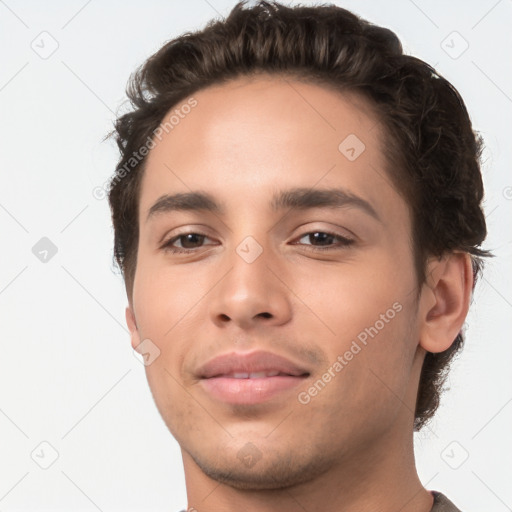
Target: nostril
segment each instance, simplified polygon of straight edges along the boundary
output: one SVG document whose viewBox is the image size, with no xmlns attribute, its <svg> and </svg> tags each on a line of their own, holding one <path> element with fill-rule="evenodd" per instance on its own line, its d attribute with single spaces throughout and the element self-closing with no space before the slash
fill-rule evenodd
<svg viewBox="0 0 512 512">
<path fill-rule="evenodd" d="M 264 316 L 262 317 L 269 318 L 273 316 L 270 313 L 266 312 L 264 313 L 259 314 L 259 316 Z"/>
</svg>

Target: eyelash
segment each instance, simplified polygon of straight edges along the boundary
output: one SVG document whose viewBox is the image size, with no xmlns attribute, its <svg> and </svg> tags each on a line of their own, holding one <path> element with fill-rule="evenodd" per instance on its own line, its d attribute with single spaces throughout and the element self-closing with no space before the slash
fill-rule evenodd
<svg viewBox="0 0 512 512">
<path fill-rule="evenodd" d="M 311 248 L 307 249 L 315 252 L 320 251 L 337 250 L 354 245 L 355 240 L 341 236 L 341 235 L 328 231 L 317 230 L 304 233 L 298 238 L 299 240 L 308 235 L 319 233 L 325 234 L 333 237 L 340 241 L 339 245 L 333 247 L 315 246 L 305 246 Z M 198 248 L 189 249 L 185 249 L 173 247 L 172 244 L 179 239 L 188 235 L 198 235 L 202 237 L 208 238 L 208 236 L 202 233 L 196 232 L 186 232 L 173 237 L 164 243 L 160 248 L 166 252 L 169 252 L 173 254 L 189 254 L 195 252 Z"/>
</svg>

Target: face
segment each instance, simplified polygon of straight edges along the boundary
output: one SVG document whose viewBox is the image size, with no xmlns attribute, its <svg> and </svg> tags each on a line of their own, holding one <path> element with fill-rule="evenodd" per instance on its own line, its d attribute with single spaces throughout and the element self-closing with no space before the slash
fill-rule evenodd
<svg viewBox="0 0 512 512">
<path fill-rule="evenodd" d="M 263 75 L 201 90 L 194 95 L 195 107 L 180 110 L 180 117 L 149 153 L 141 186 L 139 216 L 140 234 L 132 299 L 127 315 L 134 349 L 142 340 L 161 352 L 145 369 L 157 408 L 182 449 L 185 467 L 239 488 L 275 488 L 307 481 L 353 458 L 373 455 L 390 447 L 395 434 L 411 426 L 421 360 L 418 344 L 417 293 L 411 242 L 411 221 L 407 204 L 390 182 L 383 153 L 384 131 L 363 99 L 315 85 Z M 183 195 L 201 192 L 203 198 Z"/>
</svg>

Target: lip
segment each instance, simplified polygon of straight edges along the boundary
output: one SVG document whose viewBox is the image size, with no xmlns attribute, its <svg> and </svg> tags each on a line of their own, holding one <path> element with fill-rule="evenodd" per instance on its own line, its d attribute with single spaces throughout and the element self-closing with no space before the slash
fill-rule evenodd
<svg viewBox="0 0 512 512">
<path fill-rule="evenodd" d="M 300 385 L 310 372 L 301 365 L 297 364 L 282 356 L 264 351 L 255 351 L 248 353 L 239 353 L 233 352 L 217 356 L 199 368 L 197 374 L 204 390 L 213 397 L 223 402 L 234 404 L 255 404 L 267 401 L 288 390 Z M 271 376 L 255 376 L 247 378 L 235 378 L 233 374 L 257 374 L 261 372 L 271 373 Z"/>
</svg>

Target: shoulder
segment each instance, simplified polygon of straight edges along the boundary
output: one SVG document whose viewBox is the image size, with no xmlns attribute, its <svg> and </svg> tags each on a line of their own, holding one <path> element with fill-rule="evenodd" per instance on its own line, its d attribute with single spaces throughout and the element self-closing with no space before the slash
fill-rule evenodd
<svg viewBox="0 0 512 512">
<path fill-rule="evenodd" d="M 434 497 L 434 503 L 431 512 L 461 512 L 445 495 L 437 491 L 431 491 Z"/>
</svg>

